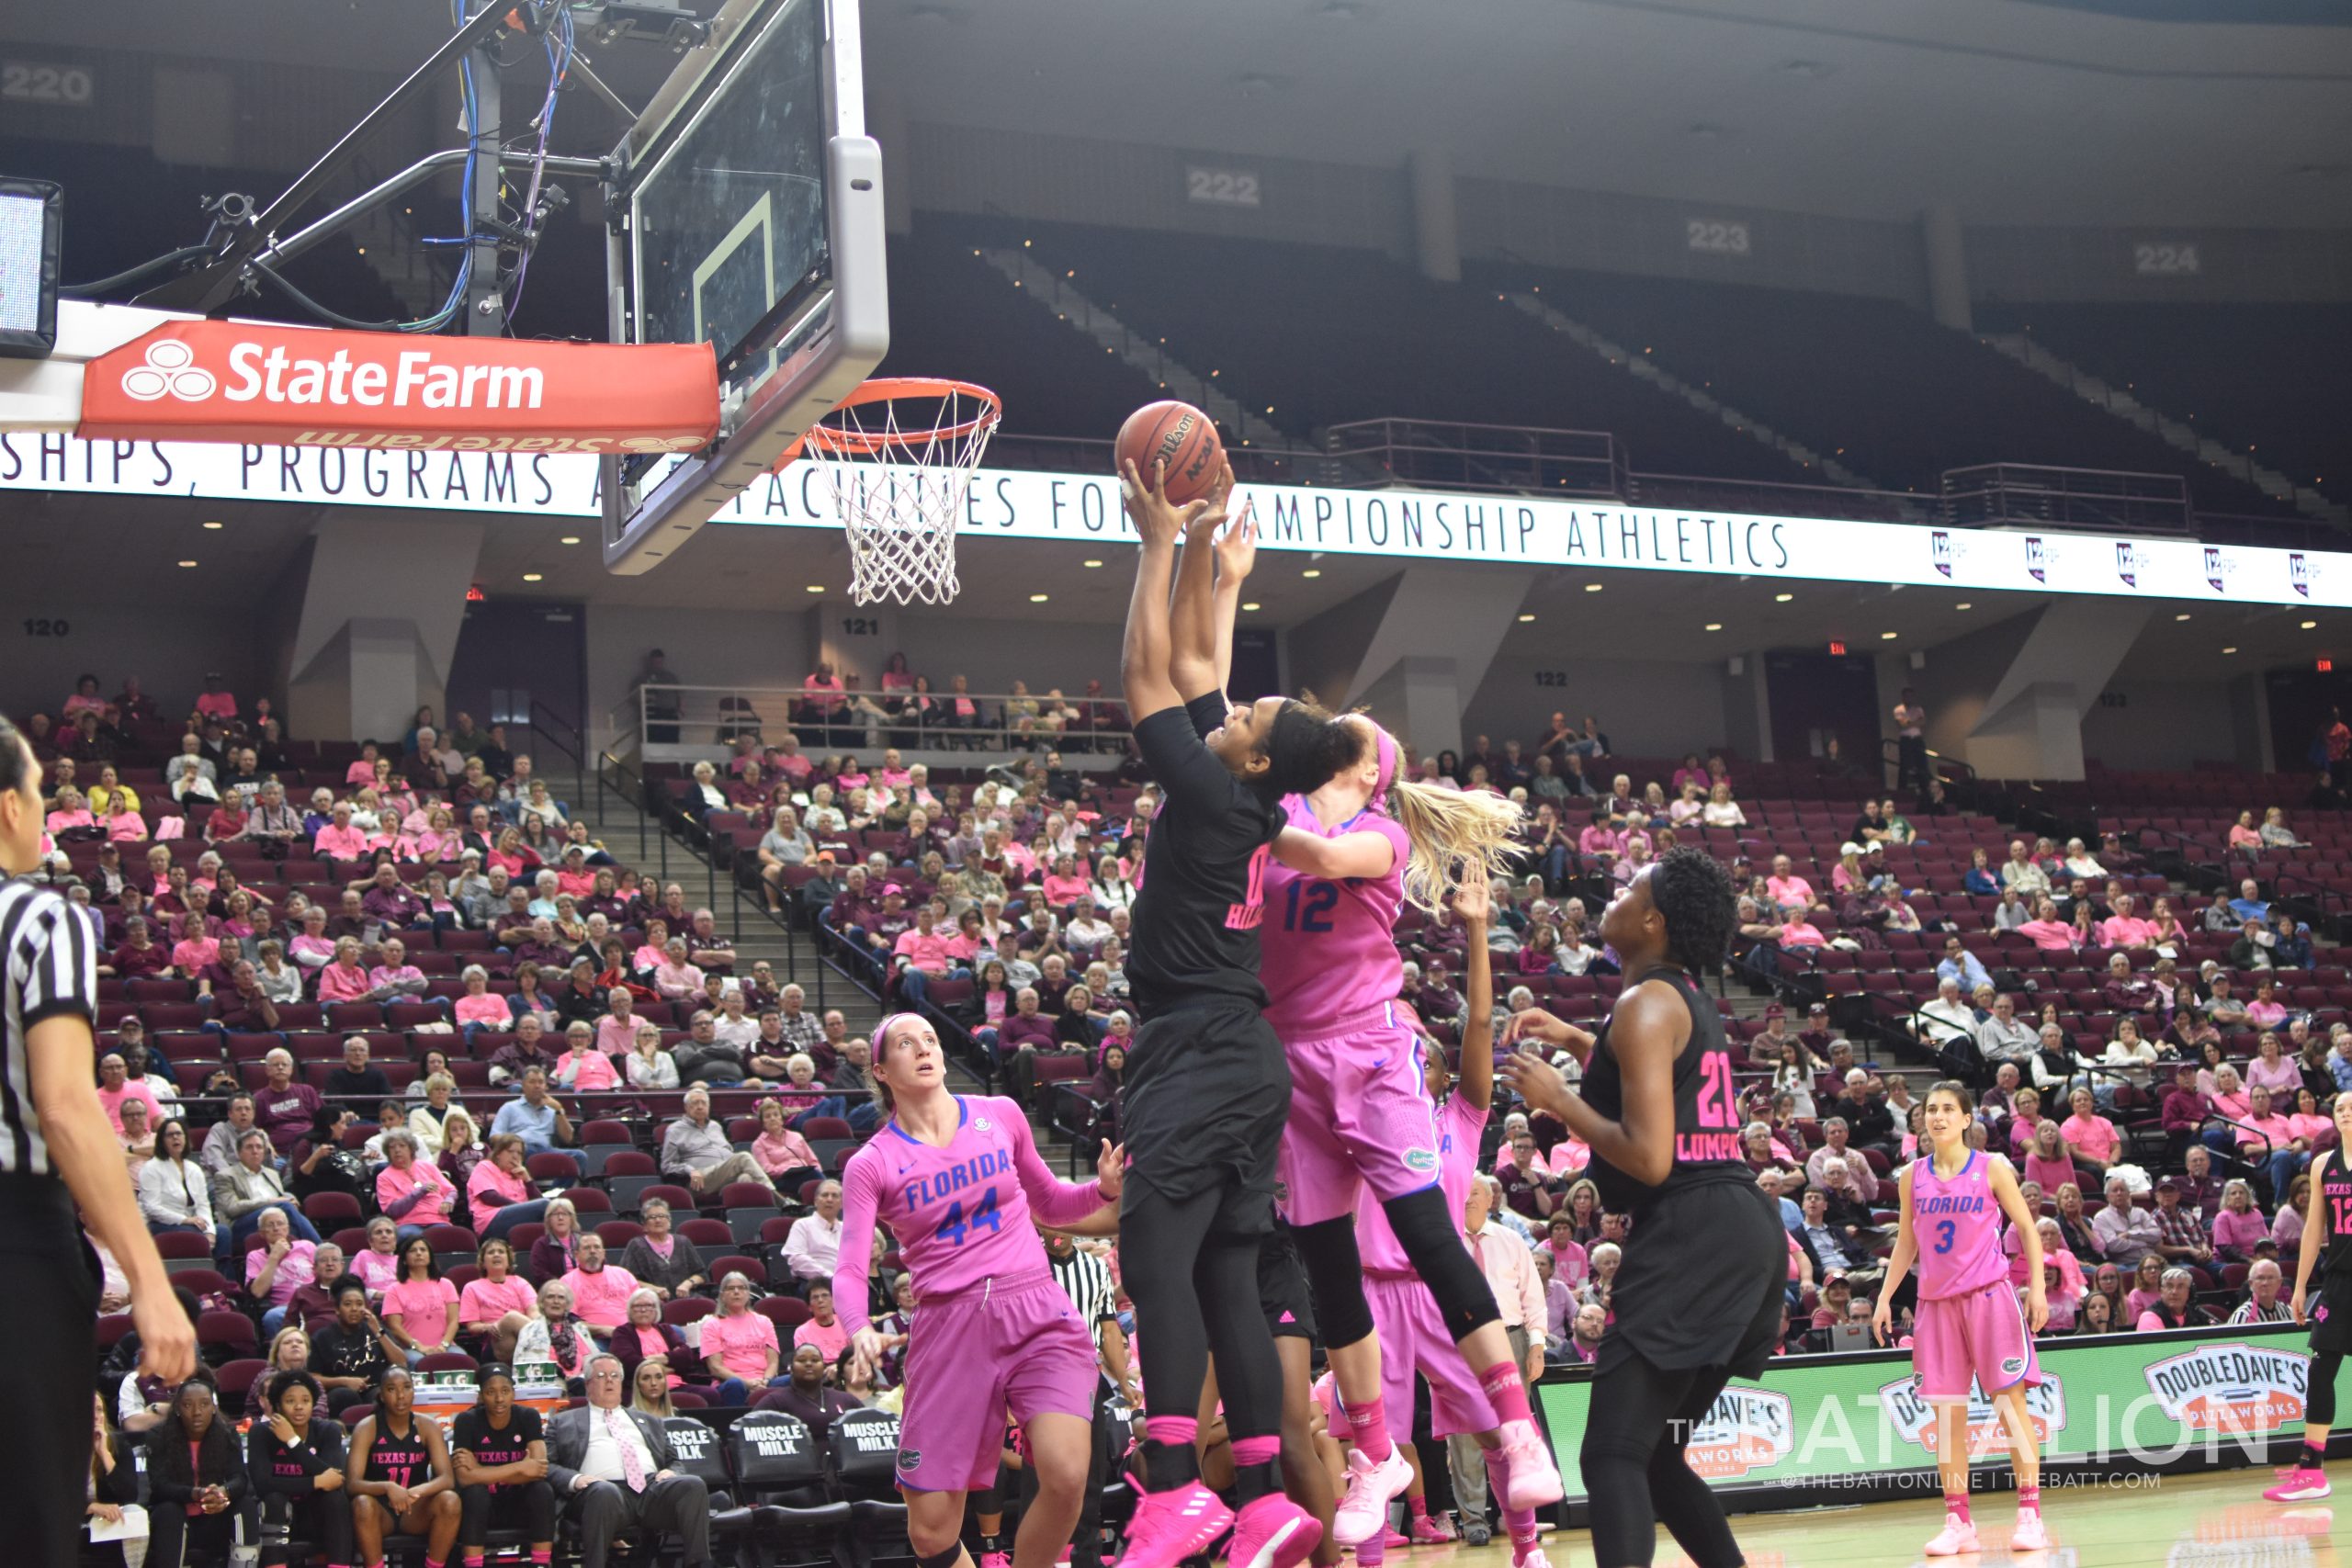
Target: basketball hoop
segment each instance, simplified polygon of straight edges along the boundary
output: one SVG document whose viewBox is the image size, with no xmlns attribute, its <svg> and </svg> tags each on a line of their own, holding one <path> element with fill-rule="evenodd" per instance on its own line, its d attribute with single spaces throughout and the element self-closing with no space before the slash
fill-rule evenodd
<svg viewBox="0 0 2352 1568">
<path fill-rule="evenodd" d="M 954 531 L 966 508 L 971 480 L 1002 414 L 998 394 L 967 382 L 927 378 L 884 378 L 865 381 L 831 415 L 809 428 L 801 445 L 807 455 L 829 459 L 821 467 L 849 541 L 853 570 L 850 596 L 857 603 L 943 604 L 957 595 Z"/>
</svg>

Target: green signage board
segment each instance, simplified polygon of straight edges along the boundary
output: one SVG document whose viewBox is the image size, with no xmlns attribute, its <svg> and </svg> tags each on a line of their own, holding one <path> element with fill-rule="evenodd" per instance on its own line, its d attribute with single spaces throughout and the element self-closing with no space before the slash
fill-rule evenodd
<svg viewBox="0 0 2352 1568">
<path fill-rule="evenodd" d="M 2136 1463 L 2157 1469 L 2235 1450 L 2258 1458 L 2274 1435 L 2300 1433 L 2310 1359 L 2305 1329 L 2282 1325 L 2044 1340 L 2037 1344 L 2044 1381 L 2028 1400 L 2046 1461 Z M 1936 1432 L 1932 1408 L 1917 1393 L 1907 1351 L 1776 1358 L 1758 1381 L 1732 1382 L 1693 1434 L 1687 1450 L 1691 1469 L 1721 1487 L 1832 1485 L 1933 1468 Z M 1545 1380 L 1538 1393 L 1570 1502 L 1586 1496 L 1577 1460 L 1590 1404 L 1592 1379 L 1578 1370 Z M 2008 1451 L 1992 1406 L 1978 1393 L 1971 1399 L 1969 1428 L 1973 1463 L 2007 1467 Z M 2352 1370 L 2338 1376 L 2340 1398 L 2352 1403 Z"/>
</svg>

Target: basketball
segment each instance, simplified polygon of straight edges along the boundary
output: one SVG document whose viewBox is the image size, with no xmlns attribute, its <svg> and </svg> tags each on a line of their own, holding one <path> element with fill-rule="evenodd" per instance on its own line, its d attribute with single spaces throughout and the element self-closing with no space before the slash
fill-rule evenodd
<svg viewBox="0 0 2352 1568">
<path fill-rule="evenodd" d="M 1165 464 L 1165 493 L 1170 502 L 1182 506 L 1206 497 L 1225 465 L 1222 442 L 1211 420 L 1198 407 L 1168 399 L 1140 407 L 1124 422 L 1116 440 L 1114 456 L 1122 478 L 1130 460 L 1147 486 L 1150 485 L 1155 463 Z"/>
</svg>

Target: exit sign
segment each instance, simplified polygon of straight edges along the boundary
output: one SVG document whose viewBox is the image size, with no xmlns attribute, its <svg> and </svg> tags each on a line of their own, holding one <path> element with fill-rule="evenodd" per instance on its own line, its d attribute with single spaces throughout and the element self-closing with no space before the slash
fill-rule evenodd
<svg viewBox="0 0 2352 1568">
<path fill-rule="evenodd" d="M 2332 658 L 2322 657 L 2316 660 L 2316 671 L 2323 673 L 2332 672 L 2333 667 Z"/>
<path fill-rule="evenodd" d="M 1848 653 L 1847 645 L 1841 641 L 1833 640 L 1828 645 L 1828 651 L 1831 657 L 1843 657 Z"/>
</svg>

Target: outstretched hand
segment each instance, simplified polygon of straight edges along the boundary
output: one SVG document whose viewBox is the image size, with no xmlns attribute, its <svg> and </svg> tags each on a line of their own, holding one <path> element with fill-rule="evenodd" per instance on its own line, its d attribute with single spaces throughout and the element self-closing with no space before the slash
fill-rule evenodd
<svg viewBox="0 0 2352 1568">
<path fill-rule="evenodd" d="M 1165 491 L 1165 463 L 1155 462 L 1150 484 L 1147 485 L 1132 459 L 1123 463 L 1123 498 L 1125 511 L 1143 546 L 1173 548 L 1193 520 L 1208 508 L 1208 502 L 1196 502 L 1182 508 L 1168 501 Z"/>
<path fill-rule="evenodd" d="M 1124 1145 L 1114 1145 L 1105 1138 L 1102 1143 L 1097 1164 L 1099 1194 L 1106 1201 L 1114 1201 L 1120 1197 L 1124 1170 Z"/>
<path fill-rule="evenodd" d="M 1538 1008 L 1521 1010 L 1512 1016 L 1505 1031 L 1502 1043 L 1514 1046 L 1528 1041 L 1535 1041 L 1552 1048 L 1567 1050 L 1580 1063 L 1588 1059 L 1594 1044 L 1594 1036 L 1588 1031 L 1561 1020 L 1547 1010 Z"/>
<path fill-rule="evenodd" d="M 1565 1122 L 1564 1108 L 1570 1095 L 1564 1077 L 1537 1048 L 1523 1044 L 1505 1055 L 1498 1064 L 1498 1072 L 1506 1083 L 1532 1111 L 1543 1111 Z"/>
<path fill-rule="evenodd" d="M 1253 503 L 1245 501 L 1238 517 L 1227 527 L 1216 542 L 1216 552 L 1220 581 L 1237 584 L 1247 579 L 1254 566 L 1258 537 Z"/>
</svg>

